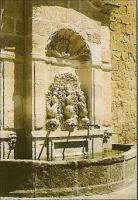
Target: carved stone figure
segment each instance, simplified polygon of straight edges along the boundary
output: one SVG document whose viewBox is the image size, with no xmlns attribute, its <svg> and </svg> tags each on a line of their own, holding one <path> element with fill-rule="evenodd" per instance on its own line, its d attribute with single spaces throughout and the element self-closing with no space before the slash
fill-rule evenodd
<svg viewBox="0 0 138 200">
<path fill-rule="evenodd" d="M 12 132 L 14 133 L 10 133 L 8 137 L 8 141 L 9 149 L 11 150 L 15 148 L 17 140 L 17 136 L 16 133 Z"/>
<path fill-rule="evenodd" d="M 55 95 L 51 98 L 51 102 L 49 103 L 47 103 L 47 112 L 48 118 L 55 118 L 57 116 L 58 112 L 58 100 L 56 96 Z"/>
<path fill-rule="evenodd" d="M 77 125 L 81 127 L 82 128 L 86 128 L 89 122 L 88 116 L 88 112 L 86 103 L 86 99 L 83 91 L 81 90 L 79 81 L 76 75 L 73 74 L 68 72 L 69 73 L 61 73 L 55 76 L 54 82 L 50 85 L 46 98 L 47 104 L 46 103 L 47 109 L 47 119 L 46 128 L 49 130 L 56 130 L 60 125 L 61 130 L 68 130 L 73 131 L 75 126 Z"/>
<path fill-rule="evenodd" d="M 74 131 L 74 129 L 77 124 L 76 118 L 74 117 L 67 119 L 64 124 L 64 126 L 67 130 L 71 131 Z"/>
<path fill-rule="evenodd" d="M 46 126 L 47 130 L 51 131 L 55 131 L 58 127 L 59 125 L 59 121 L 56 119 L 55 118 L 47 120 Z"/>
<path fill-rule="evenodd" d="M 75 114 L 74 106 L 72 105 L 68 105 L 65 107 L 64 114 L 66 118 L 72 118 Z"/>
</svg>

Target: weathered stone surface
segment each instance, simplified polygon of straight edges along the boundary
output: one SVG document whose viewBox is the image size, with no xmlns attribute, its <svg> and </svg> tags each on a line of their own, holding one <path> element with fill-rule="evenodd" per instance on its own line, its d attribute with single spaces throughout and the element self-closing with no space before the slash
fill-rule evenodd
<svg viewBox="0 0 138 200">
<path fill-rule="evenodd" d="M 5 161 L 1 160 L 0 163 L 0 195 L 16 196 L 21 197 L 19 196 L 32 197 L 35 193 L 35 197 L 46 196 L 64 196 L 69 195 L 92 194 L 97 193 L 108 192 L 118 186 L 121 186 L 122 183 L 127 183 L 130 181 L 134 180 L 136 156 L 132 154 L 131 150 L 126 154 L 130 154 L 130 159 L 125 162 L 123 156 L 114 157 L 114 159 L 108 158 L 93 161 L 91 160 L 69 161 L 53 162 L 22 160 L 13 161 L 9 160 Z"/>
<path fill-rule="evenodd" d="M 136 168 L 136 163 L 133 159 L 131 160 L 126 161 L 125 168 L 125 174 L 126 178 L 131 178 L 135 177 L 135 173 L 137 169 Z"/>
<path fill-rule="evenodd" d="M 16 18 L 14 17 L 18 18 L 22 18 L 23 16 L 23 8 L 24 4 L 23 6 L 23 1 L 13 1 L 15 0 L 7 1 L 8 0 L 4 1 L 4 5 L 3 6 L 5 11 L 5 15 L 8 16 L 13 17 Z"/>
<path fill-rule="evenodd" d="M 76 170 L 76 166 L 75 162 L 69 162 L 71 163 L 57 164 L 52 164 L 52 165 L 47 163 L 45 164 L 36 165 L 36 188 L 59 188 L 59 187 L 63 188 L 70 187 L 74 187 L 76 184 L 76 174 L 75 176 Z"/>
<path fill-rule="evenodd" d="M 32 188 L 34 183 L 33 182 L 33 175 L 32 171 L 33 167 L 31 162 L 29 163 L 24 162 L 26 161 L 18 162 L 14 162 L 10 161 L 12 162 L 1 162 L 0 167 L 0 192 L 1 194 L 6 193 L 8 193 L 13 190 L 22 189 L 30 189 Z M 3 171 L 3 168 L 5 168 L 5 171 Z M 8 181 L 8 186 L 7 184 Z"/>
<path fill-rule="evenodd" d="M 126 136 L 128 142 L 135 142 L 131 136 L 135 133 L 132 130 L 132 126 L 130 122 L 130 118 L 134 123 L 136 127 L 136 119 L 134 116 L 130 117 L 130 115 L 133 111 L 133 115 L 136 111 L 136 106 L 135 102 L 136 96 L 136 76 L 131 77 L 134 73 L 136 69 L 135 66 L 135 56 L 136 54 L 134 45 L 136 42 L 136 37 L 135 35 L 136 31 L 135 24 L 136 14 L 135 5 L 136 1 L 129 1 L 123 0 L 125 1 L 119 1 L 120 7 L 119 9 L 112 13 L 112 19 L 118 17 L 119 21 L 111 19 L 110 27 L 113 32 L 111 32 L 111 49 L 113 70 L 118 70 L 112 73 L 112 119 L 116 126 L 112 125 L 114 132 L 123 133 L 126 126 L 125 132 L 126 134 L 121 137 L 121 141 L 123 142 Z M 125 106 L 118 105 L 119 99 L 121 95 L 122 103 Z M 134 110 L 130 111 L 130 102 L 134 105 L 133 109 Z M 121 89 L 121 94 L 117 95 L 116 94 L 119 88 Z M 133 88 L 129 89 L 133 83 L 134 82 Z M 131 90 L 131 95 L 129 94 Z M 123 115 L 120 113 L 124 113 Z M 131 54 L 130 56 L 129 51 Z M 125 62 L 125 64 L 122 63 Z"/>
<path fill-rule="evenodd" d="M 14 34 L 15 27 L 14 26 L 14 19 L 9 17 L 5 17 L 3 20 L 2 32 L 6 33 L 10 33 Z"/>
<path fill-rule="evenodd" d="M 25 34 L 24 33 L 24 21 L 22 20 L 16 20 L 16 34 L 21 35 Z"/>
<path fill-rule="evenodd" d="M 123 169 L 124 171 L 123 166 L 123 162 L 119 163 L 113 164 L 110 166 L 110 177 L 109 178 L 111 182 L 123 180 L 124 176 L 123 178 Z"/>
</svg>

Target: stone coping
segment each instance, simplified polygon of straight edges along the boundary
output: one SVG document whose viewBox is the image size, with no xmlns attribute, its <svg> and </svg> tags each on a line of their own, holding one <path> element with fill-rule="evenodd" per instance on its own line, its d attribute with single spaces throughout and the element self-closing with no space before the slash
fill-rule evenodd
<svg viewBox="0 0 138 200">
<path fill-rule="evenodd" d="M 28 160 L 0 160 L 0 196 L 32 197 L 35 196 L 40 197 L 44 196 L 50 197 L 54 196 L 58 197 L 62 196 L 86 194 L 87 193 L 91 194 L 109 192 L 121 187 L 135 180 L 136 174 L 136 149 L 132 148 L 132 149 L 124 153 L 117 156 L 94 160 L 90 160 L 82 159 L 84 160 L 64 161 L 54 161 L 50 162 L 46 161 Z M 128 161 L 128 154 L 130 159 Z"/>
<path fill-rule="evenodd" d="M 69 165 L 73 163 L 76 165 L 79 164 L 87 166 L 92 165 L 99 165 L 103 164 L 104 165 L 116 163 L 126 161 L 124 160 L 129 160 L 135 158 L 136 158 L 136 152 L 137 152 L 135 147 L 132 147 L 129 151 L 118 154 L 120 155 L 115 155 L 112 157 L 107 157 L 95 159 L 89 159 L 67 160 L 50 161 L 40 160 L 23 159 L 1 159 L 0 162 L 15 163 L 25 163 L 38 164 L 40 165 L 44 163 L 44 164 L 51 165 Z"/>
<path fill-rule="evenodd" d="M 102 137 L 104 133 L 104 131 L 108 130 L 110 133 L 111 129 L 109 128 L 92 129 L 94 128 L 90 129 L 89 130 L 89 136 L 88 134 L 88 130 L 84 129 L 86 130 L 75 130 L 75 131 L 70 133 L 70 134 L 69 136 L 69 131 L 59 131 L 59 130 L 52 132 L 49 134 L 48 133 L 48 132 L 44 130 L 36 131 L 36 130 L 31 132 L 32 137 L 35 138 L 45 138 L 47 134 L 48 135 L 49 135 L 49 139 L 50 138 L 54 138 L 67 137 L 67 138 L 72 136 L 81 137 L 91 136 L 93 135 L 98 136 L 98 135 Z M 9 134 L 14 133 L 16 133 L 16 131 L 10 131 L 0 130 L 0 138 L 8 138 Z"/>
</svg>

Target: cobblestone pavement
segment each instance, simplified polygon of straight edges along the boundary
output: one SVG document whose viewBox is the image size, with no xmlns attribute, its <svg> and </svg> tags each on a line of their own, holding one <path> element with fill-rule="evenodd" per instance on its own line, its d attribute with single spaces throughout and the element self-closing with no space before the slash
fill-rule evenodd
<svg viewBox="0 0 138 200">
<path fill-rule="evenodd" d="M 48 198 L 50 197 L 46 198 L 21 198 L 5 197 L 0 197 L 0 200 L 21 200 L 19 199 L 24 200 L 34 200 L 38 199 L 39 200 L 53 200 L 51 199 L 58 200 L 86 200 L 84 199 L 88 200 L 99 199 L 105 200 L 103 199 L 114 200 L 118 199 L 121 200 L 121 199 L 128 200 L 136 200 L 137 198 L 137 190 L 136 183 L 134 183 L 126 188 L 124 188 L 120 190 L 107 194 L 100 195 L 86 196 L 75 197 L 61 198 Z"/>
</svg>

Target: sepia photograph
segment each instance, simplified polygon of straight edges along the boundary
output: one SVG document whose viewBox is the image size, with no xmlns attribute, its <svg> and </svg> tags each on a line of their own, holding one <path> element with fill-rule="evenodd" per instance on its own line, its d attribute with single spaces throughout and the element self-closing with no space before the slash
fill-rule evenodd
<svg viewBox="0 0 138 200">
<path fill-rule="evenodd" d="M 137 0 L 0 0 L 0 200 L 89 200 L 97 199 L 120 200 L 137 200 L 137 97 L 136 26 L 136 20 Z"/>
</svg>

